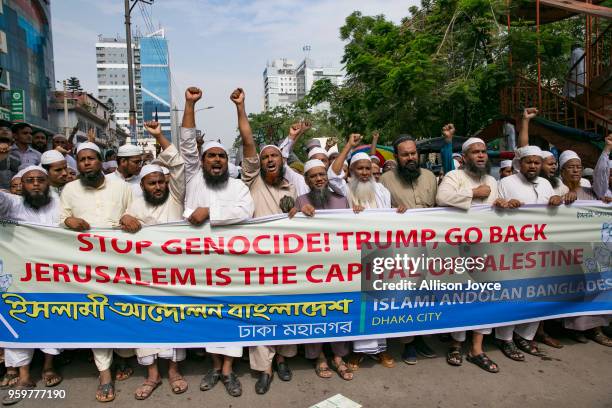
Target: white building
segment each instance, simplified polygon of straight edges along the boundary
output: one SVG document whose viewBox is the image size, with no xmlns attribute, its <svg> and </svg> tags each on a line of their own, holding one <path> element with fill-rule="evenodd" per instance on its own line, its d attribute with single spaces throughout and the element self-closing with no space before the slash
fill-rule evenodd
<svg viewBox="0 0 612 408">
<path fill-rule="evenodd" d="M 334 85 L 342 85 L 344 82 L 344 74 L 341 68 L 317 66 L 313 60 L 309 58 L 305 58 L 297 67 L 293 61 L 285 59 L 278 59 L 268 63 L 263 73 L 264 87 L 264 109 L 269 110 L 279 106 L 287 106 L 300 100 L 310 91 L 314 83 L 321 79 L 329 79 Z M 329 105 L 325 103 L 315 107 L 316 110 L 323 109 L 329 109 Z"/>
</svg>

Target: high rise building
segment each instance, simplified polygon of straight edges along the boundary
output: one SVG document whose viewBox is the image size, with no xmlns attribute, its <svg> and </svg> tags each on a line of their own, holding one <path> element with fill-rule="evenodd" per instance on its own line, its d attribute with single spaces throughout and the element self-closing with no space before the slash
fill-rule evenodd
<svg viewBox="0 0 612 408">
<path fill-rule="evenodd" d="M 295 66 L 295 62 L 285 58 L 268 62 L 263 74 L 264 86 L 264 109 L 269 110 L 279 106 L 287 106 L 297 101 L 297 83 Z"/>
<path fill-rule="evenodd" d="M 344 81 L 344 74 L 341 68 L 333 67 L 329 67 L 317 66 L 311 58 L 305 58 L 298 66 L 292 61 L 284 58 L 274 60 L 268 63 L 263 73 L 264 91 L 264 109 L 269 110 L 279 106 L 287 106 L 300 100 L 310 91 L 314 83 L 321 79 L 329 79 L 334 85 L 341 85 Z M 328 104 L 320 104 L 315 109 L 329 109 Z"/>
<path fill-rule="evenodd" d="M 145 121 L 153 120 L 157 114 L 163 133 L 171 141 L 171 81 L 169 61 L 168 45 L 163 29 L 160 30 L 138 39 L 140 50 L 140 68 L 142 99 L 142 112 Z"/>
<path fill-rule="evenodd" d="M 51 30 L 51 18 L 49 1 L 37 0 L 2 0 L 0 4 L 0 118 L 8 120 L 28 122 L 36 127 L 51 131 L 48 106 L 50 89 L 54 88 L 55 82 L 53 59 L 53 48 Z"/>
<path fill-rule="evenodd" d="M 156 111 L 164 133 L 167 138 L 171 140 L 171 127 L 170 118 L 171 97 L 169 57 L 167 41 L 163 29 L 147 35 L 133 38 L 132 44 L 133 50 L 133 68 L 136 99 L 137 139 L 143 139 L 143 121 L 154 120 Z M 117 124 L 129 130 L 129 97 L 127 55 L 127 46 L 124 38 L 105 38 L 100 36 L 96 46 L 96 56 L 98 79 L 98 96 L 100 100 L 113 106 Z"/>
</svg>

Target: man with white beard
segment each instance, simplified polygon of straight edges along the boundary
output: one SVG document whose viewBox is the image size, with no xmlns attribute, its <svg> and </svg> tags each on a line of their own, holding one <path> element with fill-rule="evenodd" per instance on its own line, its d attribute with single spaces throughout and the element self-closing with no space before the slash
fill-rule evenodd
<svg viewBox="0 0 612 408">
<path fill-rule="evenodd" d="M 180 151 L 184 160 L 187 184 L 186 205 L 186 216 L 191 224 L 200 225 L 208 219 L 212 225 L 225 225 L 238 223 L 252 217 L 254 210 L 254 203 L 248 188 L 242 181 L 229 177 L 228 162 L 228 153 L 224 146 L 217 142 L 209 141 L 202 146 L 200 158 L 197 147 L 195 123 L 195 105 L 202 96 L 202 91 L 194 86 L 185 91 L 185 108 L 181 128 Z M 207 352 L 211 354 L 214 367 L 206 373 L 200 384 L 200 390 L 205 391 L 212 389 L 219 381 L 223 383 L 229 395 L 236 397 L 240 396 L 242 392 L 240 381 L 233 371 L 233 360 L 242 356 L 242 346 L 225 346 L 223 347 L 206 347 Z"/>
<path fill-rule="evenodd" d="M 346 197 L 356 214 L 368 208 L 391 208 L 391 196 L 388 190 L 381 184 L 376 182 L 372 174 L 372 162 L 370 157 L 365 153 L 358 153 L 352 156 L 349 167 L 350 177 L 348 184 L 344 179 L 345 175 L 342 167 L 350 151 L 358 145 L 362 137 L 358 134 L 351 134 L 346 144 L 341 152 L 331 165 L 328 171 L 329 183 L 331 188 L 338 193 Z"/>
<path fill-rule="evenodd" d="M 22 195 L 18 196 L 0 191 L 0 218 L 52 226 L 59 225 L 60 206 L 58 197 L 50 193 L 50 186 L 47 172 L 43 167 L 31 165 L 22 170 Z M 7 385 L 11 385 L 12 378 L 16 379 L 16 391 L 31 389 L 36 386 L 30 375 L 30 368 L 35 348 L 5 348 L 5 364 L 7 368 L 7 377 L 9 381 Z M 43 348 L 44 359 L 42 379 L 46 387 L 57 386 L 63 379 L 53 368 L 53 358 L 61 352 L 61 350 L 52 348 Z M 13 405 L 23 398 L 23 394 L 17 392 L 13 394 L 5 396 L 2 401 L 2 405 Z"/>
<path fill-rule="evenodd" d="M 541 171 L 542 163 L 542 150 L 536 146 L 523 146 L 516 150 L 513 163 L 515 169 L 518 173 L 500 180 L 498 188 L 500 198 L 506 200 L 510 208 L 515 208 L 523 204 L 546 204 L 550 206 L 558 206 L 563 203 L 563 199 L 555 193 L 550 183 L 545 179 L 539 176 Z M 534 339 L 540 322 L 532 322 L 495 328 L 495 333 L 498 345 L 504 354 L 509 358 L 516 361 L 524 361 L 525 357 L 516 347 L 517 346 L 526 353 L 538 356 L 543 354 L 539 349 Z"/>
<path fill-rule="evenodd" d="M 376 182 L 372 174 L 372 162 L 368 154 L 361 152 L 352 156 L 349 167 L 350 179 L 348 183 L 344 180 L 345 176 L 343 166 L 346 158 L 351 150 L 358 145 L 361 140 L 361 134 L 351 134 L 344 148 L 328 169 L 329 185 L 335 192 L 344 196 L 348 199 L 349 204 L 355 213 L 361 213 L 364 209 L 383 208 L 391 208 L 391 197 L 389 191 L 381 184 Z M 370 356 L 387 368 L 394 367 L 394 359 L 386 352 L 387 346 L 385 338 L 354 341 L 354 354 L 349 361 L 349 368 L 353 371 L 358 369 L 364 355 Z"/>
</svg>

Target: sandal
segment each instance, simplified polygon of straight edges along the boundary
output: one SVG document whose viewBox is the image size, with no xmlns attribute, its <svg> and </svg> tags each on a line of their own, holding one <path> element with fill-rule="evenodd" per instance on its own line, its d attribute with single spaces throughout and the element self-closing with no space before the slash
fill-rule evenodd
<svg viewBox="0 0 612 408">
<path fill-rule="evenodd" d="M 505 356 L 515 361 L 525 361 L 525 355 L 519 351 L 516 346 L 512 341 L 497 340 L 496 342 L 499 347 Z"/>
<path fill-rule="evenodd" d="M 118 381 L 123 381 L 129 378 L 133 375 L 134 371 L 125 361 L 122 361 L 117 363 L 116 368 L 115 379 Z"/>
<path fill-rule="evenodd" d="M 61 376 L 52 369 L 47 369 L 49 370 L 44 370 L 42 374 L 42 379 L 44 383 L 45 387 L 53 387 L 59 384 L 63 381 L 63 377 Z"/>
<path fill-rule="evenodd" d="M 343 380 L 348 381 L 352 380 L 353 378 L 353 373 L 352 371 L 342 359 L 340 363 L 336 363 L 336 361 L 332 359 L 332 365 L 338 374 Z"/>
<path fill-rule="evenodd" d="M 17 384 L 15 387 L 15 392 L 11 394 L 8 394 L 2 398 L 2 405 L 6 406 L 15 404 L 25 398 L 24 393 L 18 391 L 28 390 L 33 389 L 36 387 L 35 383 L 28 383 L 24 384 Z"/>
<path fill-rule="evenodd" d="M 448 349 L 448 350 L 446 359 L 447 363 L 453 366 L 461 366 L 463 361 L 463 357 L 461 351 L 461 347 L 459 346 L 453 346 Z"/>
<path fill-rule="evenodd" d="M 242 392 L 241 384 L 237 377 L 232 371 L 229 375 L 221 375 L 221 381 L 225 386 L 226 390 L 231 397 L 237 397 L 241 396 Z"/>
<path fill-rule="evenodd" d="M 592 340 L 601 345 L 609 347 L 612 347 L 612 339 L 607 336 L 600 330 L 593 330 L 592 332 L 587 335 L 592 339 Z"/>
<path fill-rule="evenodd" d="M 14 387 L 18 382 L 19 378 L 19 376 L 18 372 L 7 372 L 3 377 L 1 381 L 0 382 L 0 389 L 5 389 Z"/>
<path fill-rule="evenodd" d="M 157 388 L 162 384 L 162 380 L 157 381 L 157 382 L 146 379 L 143 383 L 135 392 L 135 398 L 138 400 L 144 400 L 148 398 L 153 392 Z"/>
<path fill-rule="evenodd" d="M 328 365 L 327 364 L 327 360 L 322 358 L 318 359 L 317 360 L 315 366 L 315 371 L 317 375 L 321 378 L 331 378 L 333 374 Z"/>
<path fill-rule="evenodd" d="M 519 349 L 528 354 L 536 356 L 541 357 L 546 354 L 540 350 L 537 345 L 536 341 L 530 341 L 521 337 L 517 335 L 514 340 Z"/>
<path fill-rule="evenodd" d="M 569 337 L 575 341 L 582 344 L 587 344 L 589 341 L 586 337 L 582 331 L 573 330 L 571 329 L 567 329 L 566 332 L 568 336 Z"/>
<path fill-rule="evenodd" d="M 540 335 L 535 338 L 538 341 L 550 347 L 556 348 L 558 349 L 563 348 L 563 344 L 562 344 L 556 339 L 552 337 L 547 334 L 543 334 L 545 335 Z"/>
<path fill-rule="evenodd" d="M 96 400 L 103 403 L 106 402 L 112 402 L 115 398 L 115 391 L 114 384 L 111 382 L 104 384 L 100 384 L 97 389 L 96 396 Z"/>
<path fill-rule="evenodd" d="M 169 378 L 170 385 L 173 393 L 176 394 L 181 394 L 187 391 L 188 387 L 188 383 L 187 383 L 182 375 L 179 374 L 177 375 Z"/>
<path fill-rule="evenodd" d="M 472 356 L 469 352 L 466 357 L 467 361 L 468 361 L 474 364 L 488 372 L 493 373 L 499 373 L 499 368 L 496 363 L 495 363 L 484 353 L 478 354 L 480 355 Z"/>
<path fill-rule="evenodd" d="M 358 353 L 360 354 L 354 354 L 349 357 L 348 362 L 348 368 L 352 371 L 356 371 L 359 369 L 360 365 L 364 360 L 365 358 L 364 354 Z"/>
<path fill-rule="evenodd" d="M 200 385 L 200 390 L 202 391 L 206 391 L 212 389 L 217 383 L 220 379 L 221 377 L 221 370 L 210 369 L 205 375 L 202 379 Z"/>
</svg>

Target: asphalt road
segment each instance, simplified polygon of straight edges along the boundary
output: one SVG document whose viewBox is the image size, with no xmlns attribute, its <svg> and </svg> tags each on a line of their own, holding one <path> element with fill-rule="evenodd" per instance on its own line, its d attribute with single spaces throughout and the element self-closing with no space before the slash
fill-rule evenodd
<svg viewBox="0 0 612 408">
<path fill-rule="evenodd" d="M 592 342 L 584 345 L 563 338 L 565 347 L 561 350 L 546 348 L 549 357 L 541 358 L 527 356 L 526 362 L 515 362 L 508 359 L 492 344 L 485 345 L 490 357 L 500 365 L 501 373 L 489 374 L 466 361 L 462 367 L 450 367 L 444 359 L 446 346 L 434 337 L 429 337 L 428 342 L 440 355 L 434 359 L 420 359 L 417 365 L 409 366 L 397 360 L 395 368 L 385 368 L 369 360 L 356 373 L 353 381 L 347 382 L 335 376 L 330 379 L 321 379 L 316 376 L 310 362 L 299 356 L 291 360 L 290 364 L 294 371 L 294 379 L 286 384 L 275 377 L 269 392 L 262 397 L 254 392 L 256 377 L 249 371 L 247 362 L 239 362 L 236 370 L 243 385 L 243 395 L 238 398 L 229 397 L 221 383 L 211 391 L 201 392 L 198 387 L 202 375 L 211 365 L 210 360 L 194 357 L 183 363 L 183 372 L 191 388 L 183 395 L 173 395 L 165 375 L 163 384 L 145 401 L 135 401 L 133 393 L 144 378 L 144 369 L 138 367 L 133 377 L 116 385 L 117 397 L 113 403 L 99 404 L 94 399 L 97 382 L 95 366 L 83 355 L 61 370 L 66 380 L 56 388 L 66 390 L 66 399 L 22 400 L 16 407 L 70 408 L 91 407 L 140 407 L 157 408 L 180 407 L 227 407 L 231 408 L 286 407 L 308 407 L 339 393 L 365 407 L 496 407 L 536 407 L 540 408 L 585 407 L 612 407 L 612 350 Z M 392 340 L 391 353 L 399 360 L 400 346 Z M 40 365 L 32 369 L 40 378 Z M 137 362 L 132 360 L 132 366 L 137 367 Z"/>
</svg>

